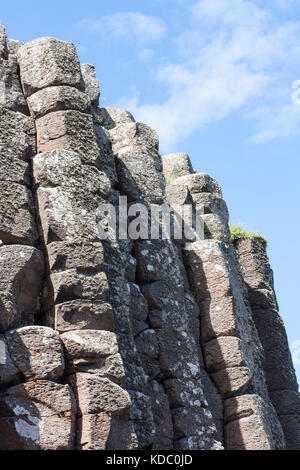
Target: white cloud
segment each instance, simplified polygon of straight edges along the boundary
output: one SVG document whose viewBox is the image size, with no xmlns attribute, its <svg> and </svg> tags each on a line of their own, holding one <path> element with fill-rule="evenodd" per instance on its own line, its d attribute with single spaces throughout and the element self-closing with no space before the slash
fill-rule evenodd
<svg viewBox="0 0 300 470">
<path fill-rule="evenodd" d="M 253 111 L 252 116 L 258 120 L 260 131 L 249 139 L 255 142 L 262 142 L 269 141 L 274 139 L 292 137 L 299 135 L 300 131 L 300 105 L 290 104 L 276 107 L 277 106 L 259 109 L 257 111 Z"/>
<path fill-rule="evenodd" d="M 173 62 L 159 67 L 156 73 L 156 81 L 167 89 L 167 97 L 164 102 L 152 103 L 142 103 L 137 95 L 122 101 L 134 114 L 137 119 L 148 123 L 159 131 L 163 150 L 173 150 L 176 144 L 205 125 L 229 115 L 233 111 L 239 109 L 246 115 L 256 119 L 261 128 L 253 139 L 259 141 L 300 132 L 299 107 L 291 106 L 290 91 L 291 82 L 300 77 L 296 75 L 300 57 L 300 21 L 280 21 L 270 9 L 252 0 L 201 0 L 196 2 L 190 11 L 190 26 L 173 40 L 178 47 L 178 57 Z M 282 112 L 281 116 L 271 116 L 275 112 Z"/>
<path fill-rule="evenodd" d="M 166 32 L 166 26 L 163 20 L 157 17 L 136 12 L 124 12 L 115 14 L 104 16 L 95 21 L 83 20 L 80 25 L 83 27 L 87 27 L 91 32 L 98 31 L 105 36 L 121 38 L 137 39 L 141 42 L 147 42 L 162 39 Z"/>
<path fill-rule="evenodd" d="M 149 59 L 153 57 L 154 53 L 153 49 L 147 48 L 145 48 L 139 52 L 138 57 L 141 60 L 145 60 Z"/>
</svg>

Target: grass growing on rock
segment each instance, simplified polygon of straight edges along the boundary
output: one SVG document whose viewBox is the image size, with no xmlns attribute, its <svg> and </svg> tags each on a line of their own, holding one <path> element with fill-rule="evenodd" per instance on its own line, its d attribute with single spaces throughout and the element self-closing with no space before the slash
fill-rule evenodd
<svg viewBox="0 0 300 470">
<path fill-rule="evenodd" d="M 166 184 L 169 184 L 173 182 L 174 180 L 174 178 L 170 178 L 166 176 L 165 175 L 165 180 Z"/>
<path fill-rule="evenodd" d="M 234 241 L 239 239 L 250 238 L 255 237 L 260 239 L 266 246 L 268 242 L 266 239 L 263 235 L 257 233 L 245 231 L 242 227 L 236 224 L 234 224 L 230 226 L 231 239 Z"/>
</svg>

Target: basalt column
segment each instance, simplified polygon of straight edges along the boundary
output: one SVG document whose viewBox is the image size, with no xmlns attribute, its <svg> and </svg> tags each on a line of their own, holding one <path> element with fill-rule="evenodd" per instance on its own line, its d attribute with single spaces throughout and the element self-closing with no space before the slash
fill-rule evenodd
<svg viewBox="0 0 300 470">
<path fill-rule="evenodd" d="M 263 351 L 251 314 L 247 299 L 247 293 L 243 284 L 236 255 L 230 239 L 227 208 L 222 196 L 220 185 L 208 175 L 193 172 L 185 154 L 163 157 L 165 176 L 170 180 L 167 191 L 174 203 L 174 195 L 180 191 L 189 195 L 195 206 L 204 205 L 204 240 L 196 241 L 185 245 L 183 253 L 190 283 L 200 309 L 201 329 L 201 343 L 204 354 L 205 367 L 224 401 L 224 421 L 225 449 L 261 449 L 284 448 L 284 441 L 281 427 L 269 398 L 261 363 L 263 356 Z M 176 168 L 180 168 L 178 177 L 174 179 Z M 173 158 L 177 165 L 172 165 Z M 178 158 L 182 163 L 178 166 Z"/>
<path fill-rule="evenodd" d="M 62 344 L 58 334 L 50 328 L 34 326 L 39 316 L 45 263 L 36 222 L 38 218 L 32 190 L 31 160 L 36 151 L 35 127 L 33 118 L 29 116 L 29 111 L 20 83 L 16 53 L 23 43 L 7 39 L 4 28 L 0 25 L 0 158 L 0 268 L 1 272 L 0 291 L 0 448 L 8 450 L 22 449 L 26 450 L 39 449 L 73 449 L 76 405 L 70 386 L 60 383 L 65 364 Z"/>
<path fill-rule="evenodd" d="M 263 363 L 270 397 L 279 417 L 285 436 L 287 449 L 300 449 L 300 399 L 297 382 L 283 322 L 279 314 L 273 282 L 273 275 L 267 255 L 265 242 L 258 238 L 236 240 L 234 244 L 238 253 L 244 280 L 248 290 L 250 303 L 253 317 L 264 351 L 265 357 Z"/>
<path fill-rule="evenodd" d="M 159 441 L 167 448 L 171 448 L 172 437 L 174 449 L 214 449 L 221 448 L 220 442 L 216 441 L 217 434 L 215 425 L 204 394 L 200 374 L 202 355 L 195 337 L 199 329 L 197 307 L 189 290 L 184 268 L 176 248 L 170 240 L 164 240 L 161 236 L 156 240 L 147 240 L 139 239 L 135 241 L 132 253 L 136 261 L 135 285 L 142 292 L 148 304 L 148 314 L 143 320 L 145 326 L 139 331 L 135 338 L 136 347 L 145 370 L 150 380 L 148 388 L 152 403 L 152 409 L 158 441 L 154 441 L 153 448 L 159 448 Z M 156 133 L 145 124 L 133 122 L 129 113 L 119 113 L 120 117 L 110 131 L 113 150 L 116 156 L 116 164 L 120 190 L 128 199 L 129 210 L 136 203 L 142 203 L 149 212 L 151 204 L 161 205 L 166 204 L 165 183 L 162 173 L 162 162 L 158 150 L 158 138 Z M 165 424 L 171 410 L 173 427 L 166 428 Z M 107 110 L 116 117 L 116 111 Z"/>
<path fill-rule="evenodd" d="M 111 189 L 110 181 L 101 170 L 101 153 L 94 130 L 90 96 L 85 91 L 86 87 L 74 46 L 52 38 L 42 38 L 22 46 L 18 52 L 22 84 L 29 107 L 36 124 L 38 153 L 33 159 L 33 173 L 47 264 L 47 272 L 42 305 L 42 321 L 60 332 L 66 356 L 65 380 L 73 389 L 78 407 L 76 432 L 77 448 L 98 450 L 113 448 L 126 449 L 135 447 L 135 437 L 128 425 L 130 397 L 122 387 L 125 377 L 124 370 L 115 334 L 112 308 L 110 303 L 107 277 L 103 266 L 104 260 L 102 243 L 98 235 L 97 220 L 97 207 L 109 197 Z"/>
</svg>

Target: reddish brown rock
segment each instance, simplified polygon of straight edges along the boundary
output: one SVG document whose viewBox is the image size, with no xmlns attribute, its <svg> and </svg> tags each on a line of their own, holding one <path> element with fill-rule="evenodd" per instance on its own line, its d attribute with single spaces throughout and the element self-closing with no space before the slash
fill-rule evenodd
<svg viewBox="0 0 300 470">
<path fill-rule="evenodd" d="M 77 436 L 79 450 L 106 450 L 107 442 L 110 434 L 111 428 L 111 422 L 112 418 L 107 414 L 103 413 L 97 414 L 88 414 L 83 416 L 79 418 L 77 426 L 78 426 L 78 438 Z"/>
<path fill-rule="evenodd" d="M 70 301 L 80 299 L 99 301 L 108 301 L 108 287 L 106 274 L 104 272 L 92 273 L 88 271 L 82 271 L 74 269 L 69 269 L 69 270 L 61 272 L 52 273 L 50 277 L 51 281 L 51 287 L 54 293 L 45 291 L 45 305 L 49 304 L 49 308 L 54 304 L 59 304 Z"/>
<path fill-rule="evenodd" d="M 201 314 L 201 339 L 205 342 L 220 336 L 238 336 L 236 321 L 236 318 L 234 314 L 234 301 L 231 296 L 227 297 L 226 296 L 219 298 L 208 298 L 199 303 Z"/>
<path fill-rule="evenodd" d="M 61 333 L 74 330 L 85 329 L 103 330 L 114 331 L 114 321 L 112 308 L 109 303 L 99 301 L 93 302 L 82 300 L 73 300 L 75 301 L 66 302 L 55 306 L 53 316 L 55 316 L 55 329 Z"/>
<path fill-rule="evenodd" d="M 246 390 L 252 379 L 252 375 L 248 367 L 234 367 L 232 368 L 227 368 L 211 374 L 211 378 L 216 385 L 220 393 L 224 397 L 229 397 L 233 395 L 237 392 L 242 392 Z"/>
<path fill-rule="evenodd" d="M 225 441 L 226 449 L 231 450 L 269 450 L 273 448 L 273 441 L 270 424 L 263 402 L 259 396 L 255 395 L 246 395 L 230 399 L 225 401 Z"/>
<path fill-rule="evenodd" d="M 57 271 L 65 271 L 69 269 L 85 269 L 93 271 L 100 270 L 103 266 L 103 247 L 101 242 L 86 242 L 83 240 L 79 240 L 72 242 L 53 242 L 47 246 L 47 249 L 49 261 L 49 267 L 52 272 Z"/>
<path fill-rule="evenodd" d="M 232 336 L 224 336 L 210 341 L 204 345 L 204 349 L 207 369 L 210 372 L 212 372 L 228 368 L 229 367 L 236 367 L 245 366 L 245 361 L 243 356 L 242 347 L 242 343 L 240 339 Z"/>
<path fill-rule="evenodd" d="M 45 115 L 45 116 L 36 120 L 37 134 L 37 145 L 39 153 L 55 150 L 66 150 L 78 152 L 84 163 L 96 165 L 100 168 L 100 154 L 93 128 L 93 121 L 92 116 L 78 111 L 67 110 L 65 111 L 59 111 Z"/>
</svg>

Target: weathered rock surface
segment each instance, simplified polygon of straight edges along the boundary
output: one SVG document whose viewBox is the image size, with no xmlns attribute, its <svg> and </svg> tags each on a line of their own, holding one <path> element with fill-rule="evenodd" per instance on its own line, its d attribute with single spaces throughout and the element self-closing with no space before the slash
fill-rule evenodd
<svg viewBox="0 0 300 470">
<path fill-rule="evenodd" d="M 272 433 L 267 410 L 264 410 L 264 404 L 261 398 L 256 395 L 243 395 L 243 396 L 232 398 L 225 401 L 225 414 L 224 418 L 225 422 L 225 441 L 227 450 L 269 450 L 275 447 L 272 441 Z"/>
<path fill-rule="evenodd" d="M 268 386 L 270 397 L 279 417 L 285 436 L 287 449 L 300 449 L 300 396 L 298 392 L 298 386 L 293 365 L 284 324 L 278 312 L 278 307 L 273 282 L 273 273 L 270 267 L 265 245 L 263 241 L 256 237 L 243 240 L 237 240 L 235 243 L 242 269 L 244 281 L 248 289 L 250 303 L 253 317 L 264 351 L 265 358 L 263 364 Z"/>
<path fill-rule="evenodd" d="M 38 326 L 29 326 L 7 332 L 5 336 L 6 341 L 11 358 L 14 364 L 27 381 L 36 380 L 44 380 L 59 381 L 63 373 L 65 364 L 62 344 L 58 333 L 50 328 Z"/>
<path fill-rule="evenodd" d="M 44 88 L 52 86 L 65 85 L 77 88 L 83 88 L 83 84 L 80 66 L 74 45 L 54 38 L 40 38 L 30 42 L 19 48 L 17 54 L 20 67 L 21 80 L 25 96 L 30 96 L 35 92 Z"/>
<path fill-rule="evenodd" d="M 36 119 L 42 117 L 47 114 L 52 112 L 66 110 L 75 110 L 83 112 L 90 112 L 91 103 L 89 98 L 86 94 L 71 86 L 54 86 L 40 90 L 32 95 L 27 99 L 31 115 Z"/>
<path fill-rule="evenodd" d="M 61 333 L 82 329 L 87 329 L 114 331 L 114 320 L 112 308 L 109 303 L 99 301 L 95 302 L 80 300 L 72 300 L 74 301 L 65 302 L 54 307 L 54 312 L 51 316 L 55 318 L 55 328 Z"/>
<path fill-rule="evenodd" d="M 0 25 L 0 320 L 0 449 L 23 450 L 207 450 L 232 449 L 236 450 L 299 449 L 299 393 L 283 322 L 279 315 L 272 277 L 264 246 L 257 240 L 241 240 L 233 246 L 228 225 L 229 216 L 219 183 L 209 175 L 195 172 L 186 153 L 170 154 L 160 158 L 158 134 L 144 123 L 136 122 L 130 112 L 115 108 L 99 108 L 100 90 L 94 67 L 89 64 L 80 65 L 74 45 L 52 38 L 40 38 L 25 44 L 7 39 L 4 27 Z M 166 236 L 167 217 L 159 221 L 149 241 L 149 227 L 133 237 L 131 229 L 138 226 L 135 202 L 144 213 L 153 202 L 168 211 L 172 229 L 179 229 L 182 205 L 189 204 L 193 211 L 202 214 L 203 234 L 189 228 L 182 237 Z M 104 204 L 110 203 L 110 211 L 126 200 L 130 225 L 129 238 L 113 233 L 113 227 L 106 228 L 110 216 L 103 211 Z M 144 223 L 151 221 L 147 213 Z M 190 216 L 183 214 L 184 223 Z"/>
<path fill-rule="evenodd" d="M 20 372 L 14 364 L 9 351 L 4 335 L 0 335 L 0 386 L 1 388 L 17 381 L 21 381 Z"/>
<path fill-rule="evenodd" d="M 58 111 L 48 114 L 36 120 L 37 136 L 37 147 L 39 153 L 55 150 L 64 150 L 75 151 L 79 153 L 81 158 L 84 163 L 95 165 L 100 168 L 100 154 L 93 128 L 93 120 L 91 115 L 79 111 L 69 110 Z"/>
<path fill-rule="evenodd" d="M 3 450 L 68 450 L 72 449 L 74 445 L 76 404 L 72 393 L 68 385 L 62 385 L 43 380 L 32 381 L 12 387 L 0 393 L 0 428 L 1 432 L 0 449 Z"/>
<path fill-rule="evenodd" d="M 190 175 L 188 174 L 195 173 L 191 165 L 190 159 L 188 155 L 184 153 L 177 153 L 173 154 L 164 155 L 162 160 L 163 164 L 163 170 L 165 177 L 172 181 L 182 176 Z"/>
<path fill-rule="evenodd" d="M 96 77 L 96 73 L 95 68 L 93 65 L 89 64 L 82 64 L 81 66 L 81 70 L 83 78 L 85 85 L 85 92 L 88 96 L 90 99 L 92 105 L 96 108 L 99 106 L 99 100 L 100 96 L 99 83 Z"/>
<path fill-rule="evenodd" d="M 0 246 L 0 268 L 1 272 L 0 287 L 0 329 L 2 332 L 15 327 L 31 324 L 34 321 L 33 316 L 39 312 L 40 306 L 40 295 L 44 270 L 44 261 L 42 253 L 35 248 L 27 246 L 15 245 L 9 246 Z"/>
</svg>

